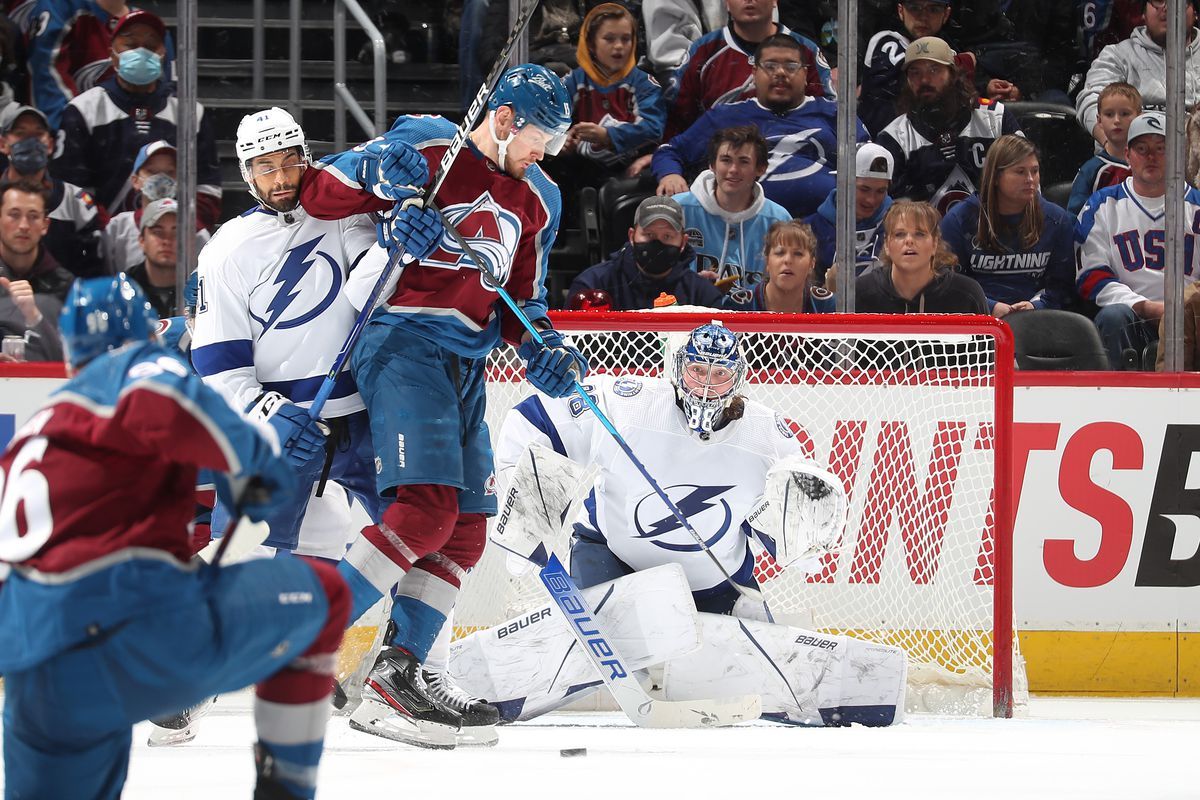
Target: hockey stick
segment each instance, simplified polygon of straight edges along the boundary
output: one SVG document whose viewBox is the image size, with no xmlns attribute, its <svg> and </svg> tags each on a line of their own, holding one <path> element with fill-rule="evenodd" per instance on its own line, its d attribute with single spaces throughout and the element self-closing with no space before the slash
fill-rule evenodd
<svg viewBox="0 0 1200 800">
<path fill-rule="evenodd" d="M 404 203 L 423 202 L 436 196 L 450 169 L 485 108 L 487 100 L 505 70 L 516 42 L 527 27 L 541 0 L 531 0 L 518 18 L 488 75 L 468 109 L 451 142 L 444 153 L 429 188 Z M 389 259 L 357 317 L 353 326 L 323 381 L 308 410 L 311 417 L 317 420 L 350 353 L 360 336 L 404 254 L 398 248 Z"/>
<path fill-rule="evenodd" d="M 761 714 L 761 698 L 755 694 L 731 698 L 685 701 L 671 701 L 652 698 L 624 663 L 596 614 L 590 608 L 578 588 L 556 556 L 552 553 L 538 574 L 547 591 L 564 616 L 569 629 L 580 645 L 581 649 L 598 671 L 607 687 L 624 713 L 639 727 L 654 728 L 688 728 L 725 726 L 758 718 Z"/>
</svg>

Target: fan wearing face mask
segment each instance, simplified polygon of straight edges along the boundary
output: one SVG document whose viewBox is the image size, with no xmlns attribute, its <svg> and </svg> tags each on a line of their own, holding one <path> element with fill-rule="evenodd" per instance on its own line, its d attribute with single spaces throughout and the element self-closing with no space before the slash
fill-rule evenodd
<svg viewBox="0 0 1200 800">
<path fill-rule="evenodd" d="M 51 176 L 48 170 L 48 162 L 54 146 L 53 131 L 44 113 L 33 106 L 14 104 L 7 105 L 0 114 L 0 151 L 8 160 L 0 175 L 0 182 L 30 182 L 43 187 L 47 194 L 49 225 L 43 244 L 57 262 L 77 277 L 92 277 L 105 274 L 100 251 L 100 242 L 102 222 L 90 193 L 80 187 Z"/>
<path fill-rule="evenodd" d="M 655 197 L 644 199 L 635 213 L 634 226 L 629 231 L 629 241 L 606 261 L 586 269 L 575 278 L 569 290 L 569 296 L 590 290 L 603 290 L 611 296 L 612 310 L 631 310 L 652 308 L 659 297 L 666 294 L 679 304 L 718 307 L 724 295 L 713 283 L 697 274 L 691 267 L 696 254 L 684 235 L 684 219 L 682 207 L 672 197 Z"/>
<path fill-rule="evenodd" d="M 130 179 L 139 148 L 159 140 L 176 143 L 179 106 L 174 85 L 164 73 L 166 27 L 159 17 L 147 11 L 134 11 L 118 19 L 112 35 L 110 60 L 116 74 L 71 100 L 62 115 L 61 151 L 54 160 L 54 172 L 61 178 L 91 191 L 105 216 L 118 211 L 134 189 Z M 221 177 L 216 145 L 210 117 L 199 103 L 196 108 L 197 127 L 194 132 L 197 157 L 198 217 L 203 218 L 221 205 Z"/>
</svg>

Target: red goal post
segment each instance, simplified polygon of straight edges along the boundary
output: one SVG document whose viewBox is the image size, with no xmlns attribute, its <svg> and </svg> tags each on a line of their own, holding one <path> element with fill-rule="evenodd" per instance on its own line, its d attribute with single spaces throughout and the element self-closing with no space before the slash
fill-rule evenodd
<svg viewBox="0 0 1200 800">
<path fill-rule="evenodd" d="M 749 377 L 743 394 L 776 410 L 810 456 L 844 480 L 850 496 L 851 516 L 840 552 L 826 557 L 819 572 L 807 575 L 779 569 L 764 552 L 759 554 L 756 573 L 774 613 L 799 626 L 902 646 L 910 655 L 910 711 L 1010 716 L 1027 694 L 1013 623 L 1011 454 L 1013 345 L 1008 327 L 992 317 L 960 315 L 803 315 L 670 309 L 644 312 L 555 312 L 552 321 L 588 356 L 593 372 L 670 377 L 670 357 L 690 329 L 717 319 L 740 334 Z M 544 601 L 533 577 L 513 575 L 504 557 L 491 547 L 466 581 L 455 613 L 458 633 L 496 624 Z M 489 356 L 487 419 L 494 436 L 508 410 L 531 392 L 516 352 L 507 346 Z M 554 548 L 563 558 L 569 553 L 569 524 Z"/>
</svg>

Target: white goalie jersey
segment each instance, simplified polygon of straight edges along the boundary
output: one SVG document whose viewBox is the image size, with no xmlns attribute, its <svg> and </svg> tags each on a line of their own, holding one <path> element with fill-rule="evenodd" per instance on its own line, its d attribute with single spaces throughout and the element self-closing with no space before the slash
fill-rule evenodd
<svg viewBox="0 0 1200 800">
<path fill-rule="evenodd" d="M 224 224 L 200 254 L 198 268 L 200 280 L 191 360 L 207 383 L 220 390 L 238 408 L 245 408 L 264 391 L 276 391 L 303 408 L 311 403 L 351 329 L 358 312 L 387 261 L 386 251 L 377 244 L 374 222 L 365 214 L 335 221 L 312 218 L 300 208 L 286 215 L 258 207 Z M 338 418 L 364 409 L 347 362 L 322 413 L 324 417 Z"/>
<path fill-rule="evenodd" d="M 781 458 L 802 452 L 785 419 L 757 402 L 746 400 L 743 416 L 703 439 L 688 429 L 671 383 L 657 378 L 599 376 L 589 378 L 584 387 L 730 574 L 749 576 L 752 563 L 745 518 L 763 492 L 768 469 Z M 692 591 L 703 591 L 724 583 L 724 577 L 689 533 L 679 523 L 588 407 L 577 396 L 557 400 L 535 393 L 509 411 L 496 442 L 496 466 L 501 482 L 530 443 L 539 443 L 580 464 L 595 464 L 600 470 L 576 524 L 577 533 L 604 541 L 616 556 L 637 571 L 669 563 L 681 564 Z"/>
</svg>

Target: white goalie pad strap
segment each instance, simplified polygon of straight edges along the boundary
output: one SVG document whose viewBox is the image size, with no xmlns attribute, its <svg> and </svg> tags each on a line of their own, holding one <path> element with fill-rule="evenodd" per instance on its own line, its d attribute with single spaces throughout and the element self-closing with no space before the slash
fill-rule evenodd
<svg viewBox="0 0 1200 800">
<path fill-rule="evenodd" d="M 581 689 L 601 685 L 600 676 L 568 629 L 557 606 L 549 602 L 510 621 L 457 640 L 450 647 L 449 672 L 465 691 L 499 705 L 505 719 L 530 719 L 582 696 Z M 695 607 L 682 567 L 674 563 L 629 575 L 581 592 L 608 630 L 610 639 L 630 669 L 640 669 L 684 655 L 701 645 Z"/>
<path fill-rule="evenodd" d="M 664 689 L 667 699 L 683 700 L 737 693 L 760 693 L 764 714 L 782 714 L 788 722 L 812 726 L 856 724 L 879 726 L 899 723 L 903 718 L 908 662 L 904 650 L 841 636 L 826 635 L 788 626 L 702 613 L 699 617 L 703 639 L 702 647 L 685 656 L 669 660 L 664 670 Z"/>
<path fill-rule="evenodd" d="M 572 506 L 583 498 L 593 483 L 596 467 L 586 468 L 537 443 L 529 445 L 516 466 L 507 471 L 507 481 L 497 520 L 491 532 L 491 540 L 510 552 L 544 566 L 547 555 L 546 542 L 554 541 L 564 524 L 573 518 Z"/>
<path fill-rule="evenodd" d="M 790 456 L 779 461 L 768 470 L 763 496 L 747 517 L 747 522 L 755 529 L 761 531 L 774 539 L 776 550 L 775 559 L 782 566 L 801 565 L 824 553 L 838 551 L 848 515 L 848 502 L 845 487 L 838 477 L 801 456 Z"/>
</svg>

